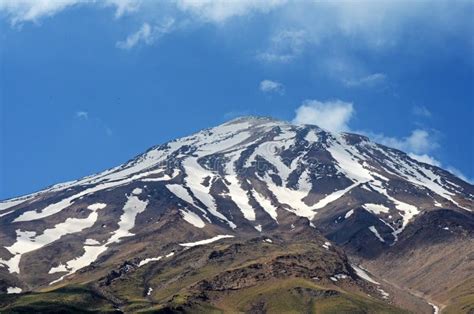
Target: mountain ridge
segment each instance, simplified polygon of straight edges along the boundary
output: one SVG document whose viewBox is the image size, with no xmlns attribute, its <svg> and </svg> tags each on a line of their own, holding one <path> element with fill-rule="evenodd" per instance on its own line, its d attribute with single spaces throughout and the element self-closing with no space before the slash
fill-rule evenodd
<svg viewBox="0 0 474 314">
<path fill-rule="evenodd" d="M 201 243 L 205 246 L 219 245 L 221 241 L 234 243 L 264 236 L 273 241 L 283 236 L 285 248 L 294 245 L 292 235 L 298 235 L 321 246 L 340 246 L 351 258 L 371 267 L 370 271 L 381 276 L 387 269 L 387 256 L 395 256 L 418 241 L 415 235 L 426 226 L 433 226 L 425 232 L 428 239 L 450 227 L 455 237 L 441 236 L 441 242 L 413 245 L 415 251 L 427 245 L 450 248 L 462 245 L 472 251 L 472 231 L 474 224 L 465 223 L 473 220 L 474 186 L 440 168 L 416 161 L 405 153 L 370 141 L 367 137 L 350 133 L 334 134 L 313 125 L 297 125 L 266 117 L 238 117 L 221 125 L 153 147 L 123 164 L 84 178 L 54 185 L 36 193 L 0 202 L 0 291 L 9 291 L 13 288 L 36 291 L 99 278 L 127 261 L 139 258 L 137 265 L 146 260 L 156 263 L 177 258 L 187 243 Z M 401 262 L 396 270 L 429 294 L 430 284 L 425 267 L 405 273 Z M 427 310 L 408 297 L 397 297 L 402 292 L 395 292 L 392 301 L 403 307 L 407 302 L 417 309 Z M 453 278 L 459 278 L 473 262 L 466 258 Z M 452 257 L 445 267 L 459 264 L 459 258 Z M 288 266 L 290 276 L 306 276 Z M 377 292 L 376 297 L 384 301 L 383 294 Z M 357 289 L 366 289 L 356 280 Z M 328 282 L 336 275 L 327 273 Z M 447 279 L 450 287 L 456 283 Z M 446 224 L 438 223 L 440 216 Z"/>
</svg>

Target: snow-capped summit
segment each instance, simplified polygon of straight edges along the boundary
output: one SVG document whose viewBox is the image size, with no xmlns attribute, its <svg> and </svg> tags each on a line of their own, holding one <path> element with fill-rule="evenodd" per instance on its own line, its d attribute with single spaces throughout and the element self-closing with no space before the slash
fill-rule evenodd
<svg viewBox="0 0 474 314">
<path fill-rule="evenodd" d="M 335 134 L 311 125 L 297 125 L 269 118 L 249 116 L 237 118 L 223 124 L 155 147 L 120 166 L 74 181 L 58 184 L 42 191 L 0 203 L 0 272 L 17 286 L 38 286 L 58 282 L 84 268 L 99 263 L 106 263 L 120 252 L 122 246 L 127 246 L 130 254 L 147 255 L 146 251 L 135 251 L 141 241 L 160 239 L 160 247 L 178 240 L 186 244 L 199 235 L 242 234 L 272 232 L 278 230 L 292 231 L 296 226 L 317 229 L 332 240 L 362 254 L 376 254 L 395 245 L 407 230 L 422 215 L 442 209 L 470 218 L 474 205 L 474 187 L 444 170 L 415 160 L 403 152 L 372 142 L 367 137 L 348 133 Z"/>
</svg>

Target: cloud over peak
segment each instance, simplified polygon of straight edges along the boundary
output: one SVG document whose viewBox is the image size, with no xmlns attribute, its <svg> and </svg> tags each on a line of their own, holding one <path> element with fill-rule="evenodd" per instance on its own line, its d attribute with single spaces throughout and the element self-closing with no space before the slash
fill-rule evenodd
<svg viewBox="0 0 474 314">
<path fill-rule="evenodd" d="M 384 145 L 419 155 L 421 155 L 432 152 L 434 150 L 439 147 L 439 145 L 434 134 L 429 133 L 427 130 L 421 129 L 415 129 L 411 131 L 409 136 L 401 138 L 391 137 L 386 136 L 382 134 L 378 134 L 370 133 L 368 135 L 378 142 Z"/>
<path fill-rule="evenodd" d="M 299 124 L 312 124 L 317 125 L 322 128 L 334 132 L 349 131 L 349 122 L 354 113 L 353 104 L 339 100 L 335 100 L 323 102 L 316 100 L 305 100 L 301 106 L 296 109 L 296 115 L 292 122 Z"/>
</svg>

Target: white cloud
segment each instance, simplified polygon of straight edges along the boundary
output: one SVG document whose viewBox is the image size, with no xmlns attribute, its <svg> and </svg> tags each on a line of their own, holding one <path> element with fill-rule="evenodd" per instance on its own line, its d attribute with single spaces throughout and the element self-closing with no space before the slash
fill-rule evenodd
<svg viewBox="0 0 474 314">
<path fill-rule="evenodd" d="M 88 112 L 84 111 L 77 111 L 75 114 L 75 115 L 77 118 L 86 120 L 90 117 L 89 116 Z"/>
<path fill-rule="evenodd" d="M 438 147 L 437 142 L 432 139 L 430 134 L 425 130 L 417 129 L 412 131 L 411 135 L 404 140 L 405 143 L 409 150 L 415 153 L 419 153 L 428 152 Z"/>
<path fill-rule="evenodd" d="M 5 13 L 9 18 L 13 26 L 14 25 L 25 22 L 37 22 L 43 18 L 52 16 L 68 8 L 80 5 L 98 5 L 102 7 L 107 7 L 111 6 L 116 8 L 115 17 L 120 17 L 126 12 L 136 11 L 139 4 L 139 0 L 107 0 L 103 1 L 91 0 L 2 0 L 0 3 L 0 11 Z"/>
<path fill-rule="evenodd" d="M 374 74 L 369 74 L 369 75 L 356 78 L 349 78 L 343 79 L 343 83 L 347 86 L 351 87 L 355 87 L 366 86 L 371 87 L 375 85 L 379 84 L 385 81 L 386 79 L 386 75 L 382 73 L 372 73 Z"/>
<path fill-rule="evenodd" d="M 177 7 L 183 11 L 188 12 L 203 20 L 217 23 L 221 23 L 232 17 L 242 16 L 256 12 L 266 13 L 273 9 L 279 7 L 287 1 L 285 0 L 261 0 L 257 1 L 253 0 L 240 0 L 236 1 L 220 0 L 177 0 Z"/>
<path fill-rule="evenodd" d="M 317 125 L 322 128 L 334 132 L 348 131 L 349 129 L 348 123 L 354 113 L 353 104 L 339 100 L 323 102 L 315 100 L 305 100 L 301 106 L 296 109 L 296 115 L 292 122 L 299 124 L 312 124 Z"/>
<path fill-rule="evenodd" d="M 160 25 L 151 26 L 151 25 L 147 23 L 143 23 L 139 30 L 134 33 L 130 34 L 126 39 L 122 41 L 118 41 L 116 44 L 117 47 L 126 50 L 128 50 L 134 47 L 138 44 L 142 42 L 148 45 L 152 44 L 159 38 L 171 31 L 174 23 L 174 19 L 169 19 Z"/>
<path fill-rule="evenodd" d="M 9 17 L 13 25 L 14 24 L 25 22 L 36 22 L 40 19 L 57 14 L 67 8 L 79 5 L 94 5 L 98 7 L 115 7 L 115 17 L 120 17 L 126 13 L 138 11 L 139 7 L 143 4 L 152 9 L 149 13 L 156 15 L 166 6 L 175 6 L 178 11 L 185 12 L 201 20 L 214 23 L 221 23 L 233 17 L 242 16 L 254 13 L 266 13 L 284 4 L 287 0 L 259 0 L 261 1 L 247 0 L 232 1 L 224 0 L 177 0 L 166 2 L 135 0 L 2 0 L 0 3 L 0 11 L 4 11 Z"/>
<path fill-rule="evenodd" d="M 0 2 L 0 10 L 6 13 L 10 17 L 12 25 L 20 22 L 29 21 L 36 21 L 40 18 L 44 17 L 51 16 L 67 8 L 72 6 L 89 2 L 84 0 L 66 0 L 62 1 L 46 0 L 4 0 Z"/>
<path fill-rule="evenodd" d="M 339 100 L 326 102 L 322 102 L 315 100 L 305 100 L 301 106 L 297 108 L 293 123 L 300 124 L 314 124 L 333 132 L 350 131 L 349 123 L 355 112 L 352 103 L 344 102 Z M 439 147 L 436 134 L 422 129 L 416 129 L 411 131 L 410 135 L 402 138 L 392 137 L 377 133 L 362 131 L 355 131 L 355 133 L 364 134 L 376 142 L 405 152 L 412 158 L 418 161 L 442 168 L 444 165 L 431 154 Z M 456 176 L 467 182 L 474 184 L 474 178 L 469 178 L 456 168 L 449 166 L 444 167 Z"/>
<path fill-rule="evenodd" d="M 284 87 L 281 83 L 274 81 L 268 80 L 264 80 L 260 82 L 259 87 L 260 90 L 265 93 L 273 93 L 284 94 L 285 90 L 284 91 Z"/>
<path fill-rule="evenodd" d="M 346 102 L 339 100 L 323 102 L 315 100 L 305 100 L 301 106 L 296 109 L 296 114 L 292 123 L 303 124 L 314 124 L 333 132 L 350 131 L 351 129 L 349 123 L 355 111 L 352 103 Z M 441 166 L 441 162 L 431 155 L 430 153 L 436 150 L 439 146 L 436 135 L 424 129 L 413 129 L 409 136 L 400 138 L 396 137 L 391 137 L 378 133 L 363 131 L 354 131 L 357 133 L 365 134 L 376 142 L 408 153 L 413 159 L 433 165 L 437 166 Z"/>
</svg>

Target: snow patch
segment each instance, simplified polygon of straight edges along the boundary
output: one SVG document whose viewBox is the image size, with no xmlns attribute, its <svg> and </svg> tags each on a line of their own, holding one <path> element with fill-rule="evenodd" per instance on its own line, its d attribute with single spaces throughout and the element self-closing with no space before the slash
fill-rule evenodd
<svg viewBox="0 0 474 314">
<path fill-rule="evenodd" d="M 333 192 L 316 203 L 314 206 L 315 209 L 319 209 L 323 208 L 329 204 L 329 203 L 333 202 L 341 197 L 349 191 L 359 185 L 359 183 L 355 183 L 344 189 Z"/>
<path fill-rule="evenodd" d="M 30 221 L 48 217 L 55 214 L 60 212 L 64 209 L 72 205 L 74 201 L 86 195 L 92 194 L 99 191 L 112 188 L 129 183 L 133 181 L 150 175 L 157 171 L 149 171 L 151 172 L 142 173 L 135 175 L 129 178 L 123 180 L 115 181 L 99 184 L 91 188 L 86 189 L 78 193 L 68 197 L 56 203 L 51 204 L 42 209 L 41 211 L 33 210 L 25 212 L 14 220 L 14 222 Z M 158 170 L 161 172 L 163 170 Z"/>
<path fill-rule="evenodd" d="M 309 206 L 301 200 L 306 197 L 308 193 L 305 191 L 294 190 L 283 186 L 279 186 L 275 184 L 269 176 L 265 174 L 264 180 L 267 184 L 268 189 L 272 192 L 275 197 L 280 204 L 285 204 L 289 207 L 288 210 L 292 212 L 298 216 L 305 217 L 311 220 L 316 214 L 315 206 Z"/>
<path fill-rule="evenodd" d="M 235 237 L 232 235 L 218 235 L 212 238 L 198 241 L 195 242 L 185 243 L 178 244 L 181 246 L 186 247 L 191 247 L 208 244 L 225 238 L 230 238 Z"/>
<path fill-rule="evenodd" d="M 197 161 L 197 158 L 192 157 L 188 157 L 182 162 L 182 166 L 183 166 L 187 175 L 185 179 L 186 184 L 190 189 L 195 198 L 197 198 L 201 203 L 205 205 L 206 209 L 214 216 L 226 222 L 231 228 L 235 229 L 236 225 L 225 217 L 224 215 L 217 210 L 217 206 L 215 202 L 214 198 L 210 193 L 210 186 L 206 187 L 201 183 L 208 177 L 212 177 L 216 176 L 212 172 L 208 171 L 201 167 Z"/>
<path fill-rule="evenodd" d="M 184 220 L 194 226 L 198 228 L 204 228 L 205 226 L 205 224 L 203 220 L 196 214 L 194 212 L 183 209 L 181 209 L 179 210 Z"/>
<path fill-rule="evenodd" d="M 88 245 L 100 245 L 100 242 L 94 239 L 86 239 L 85 244 Z"/>
<path fill-rule="evenodd" d="M 75 272 L 80 269 L 89 265 L 93 262 L 103 253 L 107 250 L 109 245 L 113 243 L 118 243 L 123 237 L 127 237 L 135 235 L 129 231 L 134 228 L 136 216 L 140 213 L 144 211 L 148 204 L 148 201 L 141 201 L 137 196 L 127 195 L 127 202 L 124 204 L 123 211 L 118 224 L 119 228 L 112 233 L 112 235 L 105 244 L 99 246 L 95 245 L 86 244 L 89 239 L 85 240 L 84 247 L 84 254 L 56 267 L 54 267 L 49 271 L 57 272 L 67 270 L 66 274 L 55 280 L 50 283 L 51 285 L 60 281 L 65 277 Z"/>
<path fill-rule="evenodd" d="M 10 210 L 12 211 L 7 211 L 0 213 L 0 217 L 2 217 L 14 212 L 16 211 L 14 210 Z"/>
<path fill-rule="evenodd" d="M 433 308 L 433 314 L 439 314 L 439 307 L 436 305 L 432 303 L 428 302 Z"/>
<path fill-rule="evenodd" d="M 16 230 L 17 238 L 15 243 L 8 247 L 4 247 L 14 256 L 8 260 L 4 260 L 0 258 L 0 263 L 6 265 L 11 273 L 20 273 L 19 265 L 21 257 L 24 254 L 41 248 L 57 240 L 66 235 L 80 232 L 93 226 L 97 220 L 98 216 L 97 211 L 106 207 L 107 205 L 103 203 L 96 203 L 86 207 L 92 212 L 85 218 L 67 218 L 64 222 L 56 224 L 54 227 L 44 230 L 42 234 L 38 235 L 33 231 L 25 231 L 20 229 Z"/>
<path fill-rule="evenodd" d="M 7 294 L 18 294 L 22 292 L 22 289 L 18 287 L 8 287 L 7 290 Z"/>
<path fill-rule="evenodd" d="M 354 211 L 352 208 L 350 211 L 349 209 L 348 213 L 347 211 L 344 217 L 346 219 L 347 219 L 353 215 Z"/>
<path fill-rule="evenodd" d="M 335 277 L 335 278 L 339 280 L 340 279 L 345 279 L 349 277 L 345 274 L 337 274 L 333 276 Z"/>
<path fill-rule="evenodd" d="M 143 189 L 139 188 L 135 188 L 132 192 L 132 194 L 136 195 L 140 195 L 143 191 Z"/>
<path fill-rule="evenodd" d="M 253 208 L 249 203 L 249 192 L 244 190 L 241 186 L 234 167 L 241 154 L 244 150 L 238 150 L 230 156 L 230 161 L 226 165 L 226 173 L 229 174 L 225 176 L 226 181 L 228 182 L 227 186 L 229 190 L 228 195 L 241 211 L 243 215 L 247 220 L 254 221 L 256 217 L 255 212 Z"/>
<path fill-rule="evenodd" d="M 140 261 L 138 265 L 138 267 L 141 267 L 151 262 L 158 261 L 162 259 L 163 258 L 162 256 L 158 256 L 158 257 L 151 258 L 147 258 L 143 260 Z"/>
<path fill-rule="evenodd" d="M 259 204 L 264 210 L 264 211 L 268 213 L 270 217 L 278 223 L 277 216 L 277 207 L 273 205 L 270 199 L 264 197 L 257 192 L 255 190 L 252 195 Z"/>
<path fill-rule="evenodd" d="M 374 284 L 379 285 L 379 283 L 370 277 L 362 268 L 355 265 L 351 265 L 352 267 L 355 271 L 358 276 L 363 279 Z"/>
<path fill-rule="evenodd" d="M 397 230 L 392 233 L 395 237 L 402 232 L 409 222 L 415 216 L 420 212 L 417 207 L 403 202 L 396 199 L 388 194 L 387 190 L 385 189 L 380 181 L 375 181 L 370 183 L 369 183 L 371 187 L 379 193 L 387 197 L 391 201 L 395 204 L 395 207 L 402 213 L 400 213 L 403 218 L 403 225 Z"/>
<path fill-rule="evenodd" d="M 305 140 L 309 142 L 309 143 L 313 143 L 318 141 L 318 135 L 317 135 L 315 130 L 310 130 L 305 137 Z"/>
<path fill-rule="evenodd" d="M 385 240 L 381 236 L 375 227 L 376 226 L 370 226 L 369 229 L 380 241 L 381 242 L 385 242 Z"/>
<path fill-rule="evenodd" d="M 381 295 L 383 299 L 388 299 L 389 295 L 389 293 L 388 293 L 382 289 L 381 288 L 377 288 L 377 289 Z"/>
<path fill-rule="evenodd" d="M 380 204 L 367 203 L 363 205 L 364 208 L 370 212 L 375 213 L 373 214 L 379 215 L 382 213 L 387 213 L 391 210 L 389 208 L 385 206 Z"/>
</svg>

